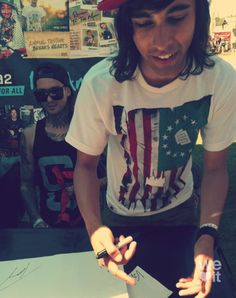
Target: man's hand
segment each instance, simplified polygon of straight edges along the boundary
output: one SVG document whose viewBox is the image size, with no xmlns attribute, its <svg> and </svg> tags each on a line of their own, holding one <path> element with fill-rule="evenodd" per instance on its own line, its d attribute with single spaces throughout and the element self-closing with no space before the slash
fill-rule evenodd
<svg viewBox="0 0 236 298">
<path fill-rule="evenodd" d="M 123 265 L 127 263 L 132 257 L 134 255 L 137 243 L 133 241 L 128 245 L 119 250 L 114 243 L 115 243 L 115 240 L 111 230 L 105 226 L 101 226 L 90 236 L 90 240 L 94 250 L 95 254 L 104 249 L 105 248 L 110 257 L 103 258 L 98 260 L 98 263 L 100 267 L 106 266 L 108 269 L 113 275 L 131 285 L 135 285 L 135 279 L 129 276 L 129 275 L 119 268 L 119 265 Z M 124 236 L 120 236 L 119 241 L 125 238 Z"/>
<path fill-rule="evenodd" d="M 14 136 L 15 134 L 14 130 L 10 130 L 12 129 L 8 130 L 9 131 L 11 136 Z"/>
<path fill-rule="evenodd" d="M 214 275 L 214 265 L 213 261 L 214 247 L 214 241 L 212 237 L 207 235 L 203 235 L 198 240 L 195 245 L 195 255 L 194 259 L 195 263 L 195 269 L 192 277 L 185 278 L 181 278 L 176 285 L 176 287 L 182 289 L 178 292 L 180 296 L 185 296 L 192 295 L 196 294 L 195 298 L 205 298 L 210 292 Z"/>
</svg>

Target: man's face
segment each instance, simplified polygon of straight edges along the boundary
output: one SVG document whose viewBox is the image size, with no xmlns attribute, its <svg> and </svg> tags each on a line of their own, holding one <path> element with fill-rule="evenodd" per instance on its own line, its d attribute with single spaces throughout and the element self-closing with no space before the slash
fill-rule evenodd
<svg viewBox="0 0 236 298">
<path fill-rule="evenodd" d="M 132 18 L 133 29 L 134 33 L 133 38 L 135 44 L 141 56 L 140 67 L 144 77 L 148 83 L 154 86 L 160 87 L 174 80 L 184 68 L 186 61 L 187 53 L 193 37 L 195 26 L 195 0 L 176 0 L 164 9 L 158 12 L 147 10 L 141 10 L 138 15 Z"/>
<path fill-rule="evenodd" d="M 31 6 L 35 6 L 33 7 L 37 6 L 37 4 L 38 0 L 31 0 Z"/>
<path fill-rule="evenodd" d="M 16 110 L 12 109 L 14 110 L 11 110 L 11 118 L 15 118 L 13 119 L 17 118 L 17 114 Z"/>
<path fill-rule="evenodd" d="M 12 7 L 9 5 L 5 3 L 2 3 L 1 6 L 1 12 L 2 16 L 6 18 L 10 18 L 12 14 Z"/>
<path fill-rule="evenodd" d="M 71 91 L 69 87 L 65 87 L 60 81 L 50 78 L 39 78 L 36 83 L 37 89 L 41 89 L 48 90 L 55 87 L 63 87 L 63 95 L 61 99 L 57 100 L 52 99 L 50 95 L 49 94 L 46 101 L 41 103 L 41 104 L 46 111 L 50 114 L 54 114 L 55 115 L 61 112 L 65 107 L 67 103 L 69 97 L 71 93 Z"/>
</svg>

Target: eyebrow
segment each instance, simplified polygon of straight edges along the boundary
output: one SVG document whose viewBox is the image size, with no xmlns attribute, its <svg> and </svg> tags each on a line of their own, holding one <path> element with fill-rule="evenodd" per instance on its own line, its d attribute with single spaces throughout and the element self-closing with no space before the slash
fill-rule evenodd
<svg viewBox="0 0 236 298">
<path fill-rule="evenodd" d="M 170 8 L 167 12 L 167 13 L 171 13 L 185 10 L 189 8 L 190 6 L 190 4 L 186 4 L 188 3 L 184 4 L 177 4 L 177 5 Z"/>
<path fill-rule="evenodd" d="M 167 10 L 167 14 L 169 14 L 181 11 L 187 10 L 190 6 L 190 4 L 185 3 L 187 4 L 182 3 L 184 4 L 177 4 L 169 9 Z M 148 12 L 144 10 L 142 10 L 134 12 L 132 18 L 146 18 L 150 17 L 150 15 L 154 12 L 155 12 L 155 10 L 151 10 L 154 11 L 151 13 Z M 159 11 L 158 9 L 157 11 Z"/>
</svg>

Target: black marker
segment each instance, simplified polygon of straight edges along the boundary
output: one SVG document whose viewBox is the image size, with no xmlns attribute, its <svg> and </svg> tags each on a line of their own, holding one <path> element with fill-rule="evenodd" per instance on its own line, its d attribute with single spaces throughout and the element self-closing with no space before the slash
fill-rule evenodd
<svg viewBox="0 0 236 298">
<path fill-rule="evenodd" d="M 118 249 L 120 249 L 126 245 L 130 244 L 134 239 L 132 236 L 129 236 L 123 239 L 124 240 L 118 241 L 120 242 L 116 245 Z M 99 252 L 97 254 L 96 258 L 98 259 L 106 257 L 110 256 L 109 255 L 106 250 L 107 249 L 104 249 Z"/>
</svg>

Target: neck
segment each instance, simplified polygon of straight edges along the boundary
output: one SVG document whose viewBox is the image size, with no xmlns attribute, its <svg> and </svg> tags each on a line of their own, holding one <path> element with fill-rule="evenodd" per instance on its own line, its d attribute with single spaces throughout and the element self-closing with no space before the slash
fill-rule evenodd
<svg viewBox="0 0 236 298">
<path fill-rule="evenodd" d="M 46 113 L 46 123 L 47 125 L 55 128 L 59 128 L 68 127 L 71 119 L 70 118 L 69 108 L 67 107 L 64 108 L 64 109 L 57 114 L 52 114 Z"/>
<path fill-rule="evenodd" d="M 170 79 L 161 79 L 155 80 L 157 79 L 148 78 L 144 76 L 143 76 L 148 85 L 151 85 L 149 86 L 160 88 L 167 85 L 176 79 L 178 76 L 174 78 Z"/>
<path fill-rule="evenodd" d="M 140 70 L 146 82 L 151 86 L 160 88 L 166 85 L 167 85 L 178 78 L 185 67 L 186 65 L 186 60 L 183 61 L 178 65 L 173 68 L 166 69 L 160 70 L 154 68 L 149 64 L 145 63 L 141 60 L 140 64 L 139 65 Z"/>
<path fill-rule="evenodd" d="M 140 65 L 140 70 L 144 79 L 145 79 L 146 83 L 151 86 L 154 87 L 160 88 L 166 85 L 167 85 L 173 81 L 177 78 L 178 78 L 179 74 L 175 76 L 171 75 L 172 76 L 163 76 L 159 74 L 161 73 L 153 73 L 149 71 L 145 71 L 145 68 L 142 67 L 142 65 Z"/>
</svg>

